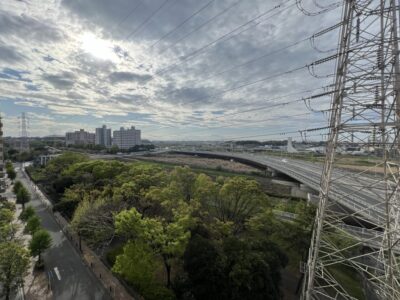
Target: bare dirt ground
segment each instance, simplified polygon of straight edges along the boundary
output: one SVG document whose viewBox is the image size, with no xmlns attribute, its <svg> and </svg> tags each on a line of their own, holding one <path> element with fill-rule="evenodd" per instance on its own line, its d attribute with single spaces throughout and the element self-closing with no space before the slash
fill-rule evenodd
<svg viewBox="0 0 400 300">
<path fill-rule="evenodd" d="M 176 164 L 181 165 L 186 165 L 194 167 L 212 169 L 219 169 L 225 171 L 230 171 L 240 173 L 248 173 L 260 171 L 258 169 L 236 162 L 232 161 L 217 159 L 211 159 L 191 156 L 179 155 L 166 154 L 161 156 L 147 157 L 142 157 L 139 159 L 144 160 Z"/>
<path fill-rule="evenodd" d="M 338 167 L 345 169 L 350 171 L 359 172 L 359 173 L 364 172 L 367 174 L 382 174 L 384 173 L 384 169 L 383 167 L 373 166 L 374 167 L 368 166 L 362 166 L 350 165 L 346 165 L 338 164 Z"/>
</svg>

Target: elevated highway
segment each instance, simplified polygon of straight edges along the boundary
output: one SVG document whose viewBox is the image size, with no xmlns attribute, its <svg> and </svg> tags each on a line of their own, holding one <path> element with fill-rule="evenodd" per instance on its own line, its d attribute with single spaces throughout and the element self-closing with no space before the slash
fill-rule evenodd
<svg viewBox="0 0 400 300">
<path fill-rule="evenodd" d="M 332 174 L 333 181 L 330 192 L 329 197 L 351 212 L 357 212 L 357 216 L 374 225 L 378 226 L 384 222 L 384 184 L 370 176 L 341 169 L 335 169 Z M 319 190 L 320 182 L 323 166 L 321 163 L 316 163 L 292 159 L 261 155 L 255 155 L 247 153 L 216 152 L 194 151 L 170 151 L 170 153 L 189 155 L 194 155 L 203 157 L 233 160 L 262 169 L 275 171 L 283 174 L 307 186 L 316 192 Z"/>
</svg>

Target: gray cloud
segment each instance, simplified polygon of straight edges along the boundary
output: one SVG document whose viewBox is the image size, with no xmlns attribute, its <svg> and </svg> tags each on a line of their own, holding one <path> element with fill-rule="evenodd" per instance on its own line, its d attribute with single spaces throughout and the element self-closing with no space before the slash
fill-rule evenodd
<svg viewBox="0 0 400 300">
<path fill-rule="evenodd" d="M 0 35 L 4 36 L 11 35 L 15 35 L 23 38 L 24 39 L 30 39 L 41 42 L 57 41 L 61 40 L 63 36 L 62 32 L 55 27 L 51 25 L 50 21 L 45 19 L 38 20 L 30 16 L 24 14 L 20 15 L 12 15 L 4 11 L 0 11 Z"/>
<path fill-rule="evenodd" d="M 110 74 L 109 78 L 112 83 L 127 82 L 137 82 L 141 84 L 143 84 L 147 82 L 152 79 L 152 76 L 147 74 L 139 74 L 131 72 L 114 72 Z"/>
<path fill-rule="evenodd" d="M 70 89 L 74 86 L 75 80 L 76 78 L 74 74 L 69 72 L 63 72 L 59 74 L 49 74 L 43 75 L 43 79 L 49 83 L 54 87 L 58 89 L 61 89 L 66 90 Z"/>
<path fill-rule="evenodd" d="M 23 55 L 19 53 L 17 49 L 15 47 L 3 45 L 0 45 L 0 61 L 2 61 L 8 63 L 13 63 L 17 62 L 22 61 L 25 59 Z"/>
</svg>

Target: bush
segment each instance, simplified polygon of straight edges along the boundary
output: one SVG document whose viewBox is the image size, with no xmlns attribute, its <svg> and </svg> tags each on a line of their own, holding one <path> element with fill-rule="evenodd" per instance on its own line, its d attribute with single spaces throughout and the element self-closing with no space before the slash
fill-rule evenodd
<svg viewBox="0 0 400 300">
<path fill-rule="evenodd" d="M 27 220 L 27 224 L 26 225 L 25 230 L 31 234 L 33 234 L 40 229 L 41 225 L 40 219 L 35 215 L 33 215 Z"/>
<path fill-rule="evenodd" d="M 19 217 L 22 221 L 26 221 L 32 217 L 35 216 L 35 211 L 32 206 L 28 206 L 24 211 L 22 211 Z"/>
<path fill-rule="evenodd" d="M 23 187 L 23 183 L 22 185 L 21 181 L 17 180 L 14 184 L 13 188 L 13 192 L 16 196 L 17 195 L 19 190 Z"/>
<path fill-rule="evenodd" d="M 6 201 L 1 201 L 0 204 L 0 208 L 5 208 L 10 210 L 14 212 L 15 212 L 16 208 L 16 207 L 15 203 L 5 200 Z"/>
</svg>

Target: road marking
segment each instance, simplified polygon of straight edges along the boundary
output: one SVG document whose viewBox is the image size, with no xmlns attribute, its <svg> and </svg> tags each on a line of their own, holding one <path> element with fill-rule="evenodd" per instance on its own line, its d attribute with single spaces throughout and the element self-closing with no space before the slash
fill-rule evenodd
<svg viewBox="0 0 400 300">
<path fill-rule="evenodd" d="M 54 267 L 54 271 L 59 281 L 60 279 L 61 281 L 61 277 L 59 271 L 57 267 Z"/>
</svg>

